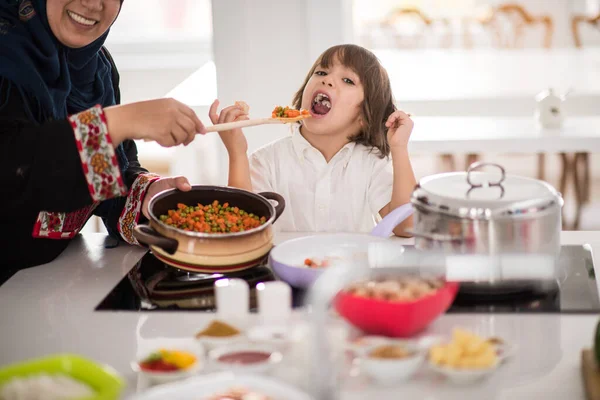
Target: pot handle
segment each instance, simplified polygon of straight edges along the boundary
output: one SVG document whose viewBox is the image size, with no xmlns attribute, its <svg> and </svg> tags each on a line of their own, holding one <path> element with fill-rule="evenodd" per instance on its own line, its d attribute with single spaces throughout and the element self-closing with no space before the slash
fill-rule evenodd
<svg viewBox="0 0 600 400">
<path fill-rule="evenodd" d="M 163 236 L 157 232 L 151 227 L 145 224 L 141 224 L 134 227 L 133 234 L 136 239 L 141 243 L 149 245 L 153 245 L 160 248 L 164 250 L 170 254 L 173 254 L 177 249 L 179 243 L 176 239 L 168 238 Z"/>
<path fill-rule="evenodd" d="M 380 221 L 373 229 L 370 233 L 371 235 L 381 237 L 389 237 L 397 226 L 413 214 L 414 210 L 411 203 L 407 203 L 393 210 Z"/>
<path fill-rule="evenodd" d="M 280 217 L 283 212 L 285 208 L 285 200 L 280 194 L 272 192 L 262 192 L 258 194 L 264 197 L 269 200 L 273 200 L 277 202 L 278 203 L 275 207 L 275 218 L 273 222 L 274 222 Z"/>
</svg>

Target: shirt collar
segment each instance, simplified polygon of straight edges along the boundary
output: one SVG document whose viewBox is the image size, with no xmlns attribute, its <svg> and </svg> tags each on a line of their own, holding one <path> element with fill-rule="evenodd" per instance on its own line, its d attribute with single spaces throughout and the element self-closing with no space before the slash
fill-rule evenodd
<svg viewBox="0 0 600 400">
<path fill-rule="evenodd" d="M 318 152 L 318 150 L 311 145 L 302 135 L 300 132 L 300 124 L 293 124 L 291 128 L 292 134 L 292 145 L 295 153 L 297 157 L 300 161 L 304 161 L 307 152 L 313 150 Z M 344 162 L 344 166 L 346 166 L 353 151 L 356 145 L 356 142 L 350 142 L 343 146 L 343 147 L 334 157 L 341 157 Z"/>
</svg>

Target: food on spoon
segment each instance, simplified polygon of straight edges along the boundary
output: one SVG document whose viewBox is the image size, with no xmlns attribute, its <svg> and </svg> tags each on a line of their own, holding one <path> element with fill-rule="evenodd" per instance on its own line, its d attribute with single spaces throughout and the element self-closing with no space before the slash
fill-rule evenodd
<svg viewBox="0 0 600 400">
<path fill-rule="evenodd" d="M 273 400 L 273 399 L 263 394 L 244 388 L 233 388 L 225 392 L 214 395 L 202 400 Z"/>
<path fill-rule="evenodd" d="M 229 337 L 239 335 L 240 331 L 234 327 L 226 323 L 216 320 L 211 322 L 208 327 L 201 331 L 196 334 L 196 338 L 199 338 L 207 336 L 212 337 Z"/>
<path fill-rule="evenodd" d="M 360 297 L 379 300 L 395 302 L 405 302 L 414 301 L 433 294 L 445 285 L 443 279 L 434 278 L 428 279 L 412 277 L 404 277 L 402 278 L 394 278 L 379 280 L 372 280 L 360 282 L 350 285 L 346 290 L 349 294 Z"/>
<path fill-rule="evenodd" d="M 182 230 L 207 233 L 220 233 L 241 232 L 261 226 L 266 222 L 266 218 L 245 211 L 237 207 L 233 207 L 227 202 L 221 204 L 216 200 L 210 204 L 204 205 L 199 203 L 195 206 L 191 206 L 181 203 L 177 203 L 177 209 L 168 210 L 167 214 L 160 215 L 159 219 L 165 224 Z"/>
<path fill-rule="evenodd" d="M 441 344 L 432 346 L 429 351 L 429 360 L 435 365 L 457 369 L 484 369 L 492 367 L 498 362 L 498 358 L 495 347 L 484 338 L 466 330 L 457 328 L 453 332 L 452 340 L 446 344 Z"/>
<path fill-rule="evenodd" d="M 248 104 L 243 101 L 236 101 L 235 104 L 235 106 L 239 108 L 246 114 L 250 113 L 249 112 L 249 108 Z"/>
<path fill-rule="evenodd" d="M 65 374 L 58 373 L 52 374 L 41 373 L 28 376 L 12 378 L 0 387 L 0 399 L 5 400 L 39 399 L 56 400 L 64 400 L 88 398 L 97 394 L 90 386 Z"/>
<path fill-rule="evenodd" d="M 291 108 L 287 106 L 284 107 L 280 106 L 276 106 L 272 112 L 272 118 L 295 118 L 300 116 L 305 117 L 310 117 L 310 112 L 304 109 L 298 110 Z"/>
<path fill-rule="evenodd" d="M 413 356 L 415 353 L 408 350 L 403 346 L 399 345 L 381 345 L 370 351 L 367 355 L 371 358 L 388 359 L 398 359 L 407 358 Z"/>
<path fill-rule="evenodd" d="M 188 352 L 176 350 L 171 350 L 161 349 L 157 352 L 153 353 L 139 363 L 140 368 L 145 371 L 158 372 L 166 372 L 184 370 L 193 366 L 197 361 L 196 356 Z"/>
</svg>

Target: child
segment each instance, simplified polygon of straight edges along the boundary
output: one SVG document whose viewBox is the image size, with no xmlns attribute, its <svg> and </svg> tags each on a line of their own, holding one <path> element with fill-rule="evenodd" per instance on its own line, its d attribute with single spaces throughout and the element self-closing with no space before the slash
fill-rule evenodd
<svg viewBox="0 0 600 400">
<path fill-rule="evenodd" d="M 286 210 L 276 224 L 281 231 L 368 232 L 375 226 L 377 214 L 383 217 L 392 210 L 408 202 L 416 183 L 407 148 L 413 122 L 406 113 L 395 109 L 388 74 L 373 53 L 357 45 L 339 45 L 326 50 L 316 61 L 293 100 L 293 108 L 309 110 L 312 116 L 293 126 L 291 136 L 270 143 L 247 156 L 247 143 L 241 129 L 219 133 L 229 153 L 229 185 L 256 192 L 271 191 L 281 194 L 286 200 Z M 240 102 L 217 113 L 218 99 L 211 106 L 209 115 L 213 123 L 224 123 L 248 118 L 246 108 Z M 405 236 L 405 229 L 413 224 L 410 218 L 394 229 L 396 235 Z"/>
</svg>

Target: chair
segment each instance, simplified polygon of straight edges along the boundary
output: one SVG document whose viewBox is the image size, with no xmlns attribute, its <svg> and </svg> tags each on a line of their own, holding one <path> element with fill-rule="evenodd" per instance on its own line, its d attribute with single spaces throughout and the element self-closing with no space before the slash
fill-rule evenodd
<svg viewBox="0 0 600 400">
<path fill-rule="evenodd" d="M 578 203 L 577 212 L 574 227 L 578 228 L 581 209 L 581 205 L 590 201 L 591 171 L 591 157 L 590 153 L 585 152 L 581 153 L 576 153 L 572 156 L 572 160 L 567 159 L 569 156 L 565 153 L 561 154 L 565 162 L 568 162 L 573 167 L 575 192 Z M 600 13 L 594 16 L 578 15 L 574 15 L 571 20 L 571 29 L 575 47 L 582 48 L 583 46 L 580 29 L 581 25 L 592 27 L 597 31 L 600 30 Z M 563 191 L 567 188 L 565 186 L 561 186 L 560 190 Z M 580 172 L 579 168 L 583 169 Z"/>
<path fill-rule="evenodd" d="M 491 46 L 498 48 L 524 48 L 525 28 L 534 28 L 538 26 L 542 26 L 544 30 L 542 45 L 543 48 L 550 48 L 552 44 L 552 39 L 554 30 L 554 26 L 551 17 L 544 15 L 535 16 L 530 13 L 521 5 L 514 3 L 505 3 L 490 9 L 487 14 L 467 20 L 464 26 L 474 22 L 486 29 L 491 33 Z M 545 154 L 538 154 L 538 179 L 545 180 Z M 467 154 L 467 165 L 479 160 L 480 154 Z M 469 39 L 469 35 L 465 34 L 465 47 L 473 47 L 473 42 Z"/>
<path fill-rule="evenodd" d="M 388 36 L 394 38 L 394 46 L 397 48 L 421 48 L 425 47 L 448 48 L 452 46 L 452 38 L 450 30 L 450 23 L 446 18 L 433 19 L 417 8 L 411 7 L 403 7 L 392 10 L 380 23 L 380 29 Z M 437 39 L 432 42 L 427 42 L 427 39 L 433 37 Z"/>
</svg>

